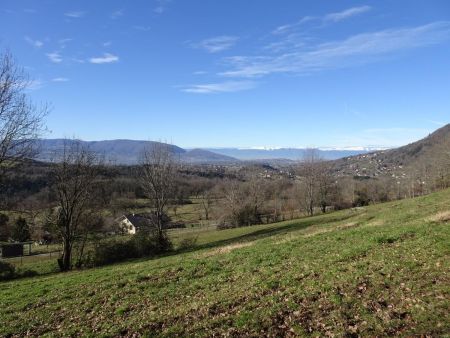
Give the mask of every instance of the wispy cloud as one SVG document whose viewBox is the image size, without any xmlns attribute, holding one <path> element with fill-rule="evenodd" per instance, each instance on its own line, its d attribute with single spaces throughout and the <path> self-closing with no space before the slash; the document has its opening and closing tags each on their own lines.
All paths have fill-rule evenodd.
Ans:
<svg viewBox="0 0 450 338">
<path fill-rule="evenodd" d="M 312 22 L 318 22 L 322 24 L 327 23 L 334 23 L 345 20 L 358 15 L 362 14 L 371 10 L 372 8 L 369 6 L 361 6 L 349 8 L 339 12 L 329 13 L 322 16 L 305 16 L 296 22 L 279 26 L 271 32 L 274 34 L 282 34 L 291 32 L 296 29 L 305 24 Z"/>
<path fill-rule="evenodd" d="M 282 34 L 290 31 L 295 28 L 304 24 L 311 21 L 318 19 L 318 17 L 310 16 L 305 16 L 296 22 L 279 26 L 271 32 L 273 33 L 271 34 Z"/>
<path fill-rule="evenodd" d="M 333 13 L 328 14 L 324 16 L 324 20 L 327 21 L 338 22 L 352 17 L 369 11 L 371 10 L 371 6 L 360 6 L 358 7 L 353 7 L 339 12 Z"/>
<path fill-rule="evenodd" d="M 181 89 L 184 92 L 188 93 L 203 94 L 220 93 L 224 93 L 235 92 L 252 89 L 258 84 L 253 81 L 227 81 L 225 82 L 218 83 L 200 84 L 196 84 L 187 86 Z"/>
<path fill-rule="evenodd" d="M 409 28 L 389 29 L 375 32 L 358 34 L 342 40 L 318 44 L 304 48 L 293 46 L 290 50 L 274 55 L 250 56 L 236 56 L 224 59 L 233 68 L 220 74 L 231 77 L 251 77 L 262 76 L 274 73 L 293 73 L 302 74 L 334 68 L 340 68 L 375 61 L 378 57 L 401 51 L 436 44 L 450 38 L 450 21 L 442 21 L 416 27 Z"/>
<path fill-rule="evenodd" d="M 108 53 L 104 53 L 103 56 L 99 57 L 93 57 L 89 59 L 89 62 L 95 64 L 101 64 L 110 63 L 114 63 L 119 61 L 119 57 L 115 55 Z"/>
<path fill-rule="evenodd" d="M 111 19 L 116 19 L 124 15 L 124 10 L 117 10 L 110 14 Z"/>
<path fill-rule="evenodd" d="M 68 78 L 62 77 L 57 77 L 50 80 L 53 82 L 68 82 L 69 80 Z"/>
<path fill-rule="evenodd" d="M 170 0 L 157 0 L 157 4 L 153 11 L 158 14 L 161 14 L 166 11 L 168 4 L 172 1 Z"/>
<path fill-rule="evenodd" d="M 136 25 L 132 27 L 135 29 L 141 31 L 147 31 L 151 30 L 151 27 L 149 26 L 144 26 Z"/>
<path fill-rule="evenodd" d="M 433 120 L 425 120 L 426 122 L 439 126 L 443 126 L 447 124 L 449 122 L 445 122 Z"/>
<path fill-rule="evenodd" d="M 60 63 L 64 60 L 63 59 L 59 52 L 51 52 L 53 53 L 48 53 L 46 54 L 50 61 L 54 63 Z"/>
<path fill-rule="evenodd" d="M 81 18 L 85 16 L 86 12 L 82 11 L 72 11 L 64 13 L 65 16 L 71 18 Z"/>
<path fill-rule="evenodd" d="M 112 42 L 111 41 L 107 41 L 101 44 L 103 45 L 101 46 L 108 47 L 112 45 Z"/>
<path fill-rule="evenodd" d="M 224 36 L 219 36 L 203 40 L 197 43 L 193 43 L 190 45 L 194 48 L 198 48 L 203 49 L 210 53 L 215 53 L 226 50 L 234 46 L 236 42 L 237 42 L 239 38 L 234 36 L 230 36 L 222 35 Z"/>
<path fill-rule="evenodd" d="M 395 127 L 393 128 L 374 128 L 357 131 L 351 134 L 347 134 L 336 140 L 336 144 L 342 146 L 359 145 L 380 148 L 385 148 L 401 146 L 422 138 L 428 135 L 433 129 L 421 128 L 413 128 Z"/>
<path fill-rule="evenodd" d="M 43 87 L 44 86 L 44 82 L 42 80 L 36 79 L 38 80 L 32 80 L 27 82 L 26 85 L 26 89 L 30 91 L 37 90 Z"/>
<path fill-rule="evenodd" d="M 42 41 L 38 40 L 34 40 L 27 36 L 24 37 L 25 41 L 34 47 L 39 48 L 43 46 L 45 44 Z"/>
</svg>

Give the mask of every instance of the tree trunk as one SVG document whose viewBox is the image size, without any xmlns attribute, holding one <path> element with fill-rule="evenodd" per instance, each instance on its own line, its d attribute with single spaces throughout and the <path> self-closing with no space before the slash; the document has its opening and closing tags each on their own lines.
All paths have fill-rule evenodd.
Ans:
<svg viewBox="0 0 450 338">
<path fill-rule="evenodd" d="M 60 263 L 59 263 L 61 272 L 62 271 L 66 271 L 70 270 L 71 266 L 71 247 L 70 240 L 66 238 L 65 238 L 63 242 L 63 254 Z"/>
</svg>

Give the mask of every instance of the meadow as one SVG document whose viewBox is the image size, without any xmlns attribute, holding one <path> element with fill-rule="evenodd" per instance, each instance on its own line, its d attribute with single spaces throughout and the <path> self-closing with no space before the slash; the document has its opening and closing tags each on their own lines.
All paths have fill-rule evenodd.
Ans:
<svg viewBox="0 0 450 338">
<path fill-rule="evenodd" d="M 443 336 L 450 334 L 450 189 L 427 196 L 341 211 L 291 221 L 218 231 L 211 227 L 171 231 L 171 236 L 176 244 L 187 238 L 196 238 L 195 245 L 187 249 L 178 249 L 172 254 L 151 259 L 134 260 L 99 268 L 63 273 L 54 273 L 0 283 L 0 336 L 157 336 L 162 337 L 185 336 L 350 336 L 422 335 Z"/>
</svg>

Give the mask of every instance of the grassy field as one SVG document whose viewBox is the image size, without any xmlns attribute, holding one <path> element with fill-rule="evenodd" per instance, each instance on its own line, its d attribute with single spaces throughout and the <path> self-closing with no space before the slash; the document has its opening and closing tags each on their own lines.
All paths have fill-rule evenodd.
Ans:
<svg viewBox="0 0 450 338">
<path fill-rule="evenodd" d="M 189 251 L 149 260 L 137 260 L 101 268 L 60 274 L 54 274 L 0 283 L 0 336 L 159 336 L 163 337 L 184 336 L 345 336 L 427 335 L 445 336 L 450 334 L 450 190 L 419 198 L 394 202 L 280 223 L 219 231 L 210 228 L 179 231 L 173 234 L 176 241 L 189 237 L 198 237 L 197 245 Z"/>
</svg>

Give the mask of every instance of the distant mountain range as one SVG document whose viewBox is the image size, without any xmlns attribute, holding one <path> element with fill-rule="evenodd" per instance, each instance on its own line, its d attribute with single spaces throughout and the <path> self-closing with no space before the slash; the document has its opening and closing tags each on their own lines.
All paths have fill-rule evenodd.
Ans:
<svg viewBox="0 0 450 338">
<path fill-rule="evenodd" d="M 250 161 L 257 160 L 255 161 L 264 160 L 282 160 L 280 159 L 295 161 L 300 161 L 305 155 L 306 148 L 264 148 L 260 149 L 250 148 L 205 148 L 212 152 L 236 158 L 240 160 Z M 333 160 L 345 157 L 367 153 L 379 149 L 379 148 L 362 148 L 342 149 L 334 149 L 330 148 L 324 149 L 318 149 L 318 152 L 321 157 L 326 160 Z"/>
<path fill-rule="evenodd" d="M 150 148 L 160 143 L 151 141 L 121 140 L 89 141 L 81 141 L 77 140 L 88 147 L 92 151 L 100 155 L 104 156 L 107 161 L 112 163 L 126 165 L 132 165 L 138 163 L 139 156 L 145 149 Z M 239 160 L 228 156 L 215 153 L 207 150 L 199 149 L 186 150 L 174 145 L 167 145 L 173 154 L 183 162 L 187 163 L 202 164 L 227 164 L 239 162 Z M 41 161 L 50 162 L 58 158 L 58 154 L 62 153 L 65 142 L 73 142 L 72 140 L 56 139 L 42 139 L 38 141 L 39 148 L 39 152 L 35 159 Z"/>
<path fill-rule="evenodd" d="M 229 164 L 238 163 L 242 161 L 259 162 L 268 162 L 272 163 L 285 164 L 301 160 L 306 150 L 301 148 L 254 149 L 228 148 L 184 149 L 174 145 L 168 145 L 171 150 L 182 162 L 196 164 Z M 151 147 L 159 143 L 151 141 L 123 140 L 117 140 L 91 141 L 80 141 L 89 147 L 93 151 L 104 156 L 109 161 L 113 163 L 125 165 L 132 165 L 137 163 L 141 152 L 148 147 Z M 40 152 L 35 159 L 48 162 L 53 160 L 63 151 L 65 139 L 41 139 L 39 143 Z M 367 153 L 372 149 L 366 148 L 360 148 L 358 149 L 325 149 L 319 150 L 320 155 L 323 159 L 332 160 Z"/>
</svg>

